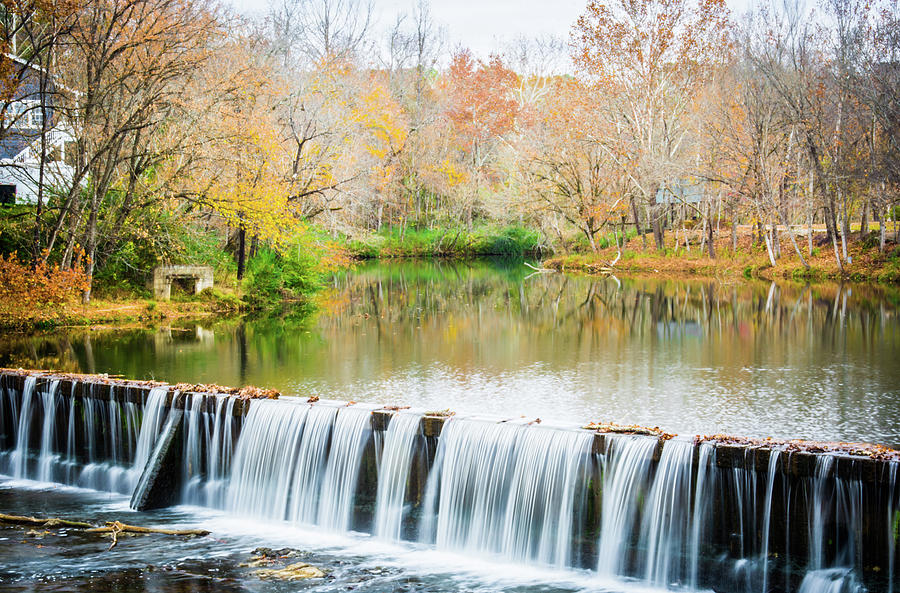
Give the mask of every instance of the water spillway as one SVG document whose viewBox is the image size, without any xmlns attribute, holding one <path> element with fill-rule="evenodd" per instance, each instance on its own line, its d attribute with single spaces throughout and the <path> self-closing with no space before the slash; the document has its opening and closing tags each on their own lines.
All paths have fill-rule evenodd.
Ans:
<svg viewBox="0 0 900 593">
<path fill-rule="evenodd" d="M 0 372 L 0 473 L 14 477 L 129 494 L 136 509 L 182 504 L 216 508 L 237 515 L 338 533 L 352 532 L 506 562 L 548 566 L 664 590 L 710 590 L 739 593 L 900 591 L 895 573 L 900 509 L 896 453 L 880 449 L 820 451 L 794 443 L 738 442 L 622 434 L 517 420 L 447 417 L 340 402 L 311 402 L 298 398 L 250 400 L 216 394 L 181 392 L 167 385 L 38 373 Z"/>
</svg>

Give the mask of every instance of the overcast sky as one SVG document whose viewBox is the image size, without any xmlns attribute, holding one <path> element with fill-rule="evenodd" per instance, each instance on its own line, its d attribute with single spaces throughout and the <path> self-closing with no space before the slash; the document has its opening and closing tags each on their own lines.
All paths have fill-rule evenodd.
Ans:
<svg viewBox="0 0 900 593">
<path fill-rule="evenodd" d="M 503 44 L 520 36 L 532 37 L 545 34 L 554 34 L 567 39 L 571 27 L 586 5 L 587 0 L 432 0 L 431 5 L 434 20 L 446 28 L 448 45 L 452 48 L 460 45 L 470 48 L 480 57 L 503 48 Z M 376 30 L 386 29 L 399 12 L 411 13 L 415 0 L 373 0 L 378 21 Z M 265 10 L 269 0 L 227 0 L 241 12 L 247 13 Z M 751 0 L 726 0 L 733 11 L 743 11 Z"/>
</svg>

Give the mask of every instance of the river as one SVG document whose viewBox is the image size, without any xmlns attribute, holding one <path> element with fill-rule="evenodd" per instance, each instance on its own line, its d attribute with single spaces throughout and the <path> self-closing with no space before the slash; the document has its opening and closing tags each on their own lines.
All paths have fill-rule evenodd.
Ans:
<svg viewBox="0 0 900 593">
<path fill-rule="evenodd" d="M 757 281 L 588 278 L 533 273 L 521 263 L 416 261 L 365 264 L 331 280 L 315 314 L 297 312 L 261 319 L 187 322 L 153 329 L 53 332 L 45 335 L 0 337 L 0 366 L 116 374 L 131 378 L 241 386 L 249 384 L 281 390 L 285 394 L 349 400 L 507 417 L 530 417 L 578 423 L 598 421 L 655 426 L 680 434 L 734 434 L 743 436 L 875 442 L 900 447 L 900 293 L 896 290 L 860 285 L 771 283 Z"/>
</svg>

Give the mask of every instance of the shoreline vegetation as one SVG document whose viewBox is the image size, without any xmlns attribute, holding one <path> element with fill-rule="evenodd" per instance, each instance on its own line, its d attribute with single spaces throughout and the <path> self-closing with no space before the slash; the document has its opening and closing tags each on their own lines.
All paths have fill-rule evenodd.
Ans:
<svg viewBox="0 0 900 593">
<path fill-rule="evenodd" d="M 524 37 L 488 56 L 446 44 L 426 0 L 388 31 L 375 30 L 372 4 L 325 1 L 321 15 L 296 0 L 245 17 L 195 0 L 89 0 L 39 9 L 30 3 L 8 5 L 2 35 L 10 52 L 0 52 L 0 139 L 8 149 L 3 167 L 22 170 L 0 186 L 0 329 L 15 329 L 312 307 L 328 275 L 367 258 L 527 256 L 565 272 L 899 282 L 900 278 L 900 135 L 896 69 L 882 59 L 900 52 L 896 15 L 863 2 L 847 17 L 840 2 L 825 2 L 822 27 L 806 30 L 804 9 L 760 5 L 739 19 L 719 0 L 589 2 L 568 29 L 568 41 Z M 212 267 L 216 289 L 195 298 L 176 286 L 176 304 L 156 303 L 146 283 L 161 264 Z M 354 30 L 348 37 L 331 35 L 344 27 L 320 26 L 326 13 Z"/>
<path fill-rule="evenodd" d="M 748 279 L 810 283 L 835 281 L 895 285 L 900 283 L 900 246 L 890 241 L 880 251 L 876 231 L 864 236 L 859 232 L 848 244 L 849 261 L 841 272 L 830 253 L 824 231 L 813 236 L 803 265 L 788 239 L 782 240 L 781 256 L 773 268 L 763 240 L 745 229 L 734 242 L 729 238 L 716 239 L 714 260 L 698 235 L 666 232 L 662 251 L 633 234 L 615 246 L 616 236 L 601 239 L 597 252 L 570 245 L 546 245 L 538 232 L 520 226 L 461 229 L 404 230 L 393 228 L 361 238 L 318 239 L 298 245 L 284 255 L 260 248 L 249 258 L 245 279 L 237 282 L 232 265 L 216 267 L 216 286 L 194 295 L 176 289 L 171 301 L 156 301 L 145 288 L 130 282 L 111 283 L 97 291 L 95 298 L 85 305 L 78 299 L 79 279 L 44 270 L 32 271 L 12 258 L 3 259 L 6 289 L 0 300 L 0 330 L 27 331 L 67 327 L 144 326 L 181 320 L 254 314 L 275 314 L 316 308 L 316 296 L 329 274 L 343 272 L 364 261 L 437 258 L 455 261 L 491 257 L 515 261 L 541 261 L 536 270 L 583 275 L 615 275 L 623 277 L 647 277 L 704 278 L 730 281 Z M 41 275 L 56 279 L 55 284 L 37 284 Z M 29 297 L 9 288 L 17 284 Z"/>
</svg>

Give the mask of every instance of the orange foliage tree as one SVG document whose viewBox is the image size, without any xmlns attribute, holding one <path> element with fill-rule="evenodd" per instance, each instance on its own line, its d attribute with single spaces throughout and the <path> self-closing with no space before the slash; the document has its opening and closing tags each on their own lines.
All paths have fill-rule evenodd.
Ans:
<svg viewBox="0 0 900 593">
<path fill-rule="evenodd" d="M 522 149 L 526 156 L 523 165 L 528 184 L 537 201 L 535 209 L 562 217 L 584 235 L 593 251 L 598 251 L 597 234 L 616 222 L 627 210 L 626 187 L 618 168 L 622 155 L 616 155 L 617 147 L 604 144 L 604 139 L 608 137 L 607 122 L 602 116 L 604 105 L 594 96 L 589 87 L 571 78 L 557 81 L 552 100 L 544 103 L 536 122 L 524 136 Z"/>
<path fill-rule="evenodd" d="M 477 205 L 479 192 L 484 181 L 491 181 L 489 167 L 504 136 L 514 130 L 519 108 L 516 93 L 518 86 L 518 77 L 513 71 L 506 67 L 499 56 L 492 55 L 487 62 L 476 61 L 468 50 L 462 50 L 453 56 L 443 81 L 443 88 L 447 105 L 446 114 L 454 134 L 454 140 L 462 156 L 462 161 L 472 173 L 469 196 L 464 205 L 464 212 L 467 223 L 471 228 L 473 212 Z"/>
</svg>

